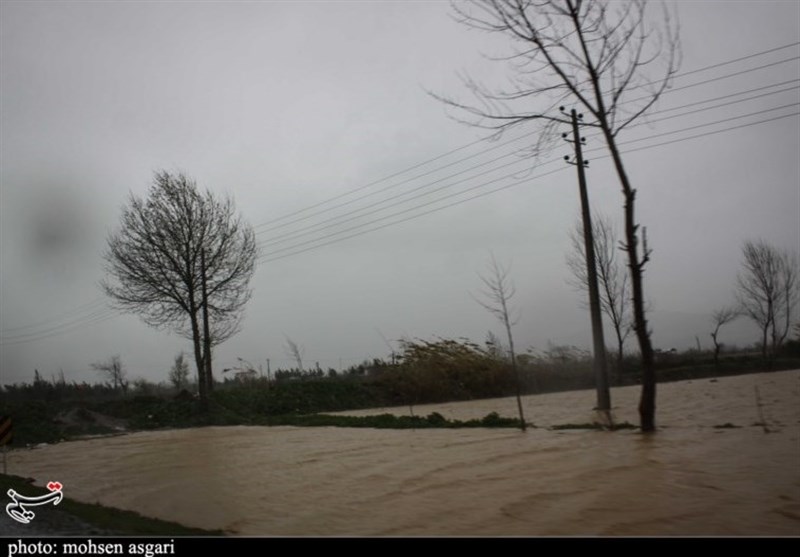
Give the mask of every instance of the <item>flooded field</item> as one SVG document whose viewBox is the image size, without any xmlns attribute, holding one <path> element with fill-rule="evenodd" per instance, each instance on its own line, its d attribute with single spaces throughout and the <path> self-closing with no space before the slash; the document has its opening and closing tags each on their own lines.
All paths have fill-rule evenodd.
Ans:
<svg viewBox="0 0 800 557">
<path fill-rule="evenodd" d="M 39 484 L 58 479 L 68 497 L 119 507 L 197 527 L 215 528 L 246 535 L 800 535 L 800 370 L 659 385 L 658 433 L 648 437 L 632 431 L 550 430 L 549 425 L 590 422 L 595 393 L 587 391 L 525 397 L 526 418 L 538 426 L 525 432 L 505 429 L 449 430 L 393 430 L 273 427 L 218 427 L 138 433 L 117 437 L 64 443 L 32 450 L 16 450 L 9 455 L 9 473 L 37 478 Z M 467 419 L 493 412 L 514 417 L 516 405 L 513 399 L 490 400 L 415 407 L 417 415 L 437 411 L 449 418 Z M 628 387 L 611 391 L 617 420 L 637 423 L 638 388 Z M 350 413 L 408 413 L 408 407 Z"/>
</svg>

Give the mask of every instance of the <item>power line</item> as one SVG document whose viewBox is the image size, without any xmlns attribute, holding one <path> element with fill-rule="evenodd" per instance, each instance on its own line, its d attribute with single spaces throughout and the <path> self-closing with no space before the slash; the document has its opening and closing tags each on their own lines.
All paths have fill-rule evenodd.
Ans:
<svg viewBox="0 0 800 557">
<path fill-rule="evenodd" d="M 382 199 L 339 215 L 328 218 L 293 231 L 285 232 L 259 243 L 260 247 L 282 243 L 320 231 L 329 229 L 365 216 L 358 214 L 373 208 L 380 207 L 375 211 L 381 211 L 431 194 L 500 169 L 507 165 L 502 165 L 434 189 L 426 189 L 430 186 L 516 154 L 524 152 L 527 148 L 523 148 L 470 167 L 445 177 L 420 185 L 387 198 Z M 630 127 L 629 129 L 648 124 L 652 124 L 701 112 L 715 109 L 798 89 L 798 87 L 791 87 L 710 106 L 641 123 Z M 731 95 L 726 95 L 694 103 L 689 103 L 683 106 L 695 106 L 700 103 L 705 104 L 714 100 L 728 98 L 753 91 L 760 91 L 773 86 L 767 86 L 752 89 Z M 391 201 L 407 196 L 418 190 L 426 190 L 421 193 L 405 200 L 382 207 Z M 518 138 L 506 143 L 507 144 L 530 135 L 526 134 Z M 346 204 L 351 204 L 366 197 L 346 202 Z M 683 107 L 674 107 L 668 111 L 673 111 Z M 524 161 L 518 161 L 509 164 L 517 164 Z M 468 159 L 460 159 L 460 163 Z M 433 173 L 429 172 L 424 175 Z"/>
<path fill-rule="evenodd" d="M 309 206 L 258 224 L 254 228 L 260 228 L 269 224 L 275 223 L 324 205 L 406 173 L 446 157 L 462 150 L 493 139 L 498 134 L 494 133 L 487 137 L 474 141 L 412 166 L 366 184 L 334 196 Z M 800 41 L 765 50 L 746 56 L 725 61 L 682 73 L 676 74 L 675 78 L 678 78 L 712 69 L 733 63 L 767 54 L 795 46 L 800 45 Z M 669 93 L 709 83 L 773 66 L 794 60 L 800 59 L 800 55 L 779 61 L 770 63 L 696 83 L 667 90 L 663 93 Z M 625 103 L 634 102 L 645 99 L 650 97 L 643 97 L 625 101 Z"/>
<path fill-rule="evenodd" d="M 800 106 L 800 102 L 796 103 L 792 103 L 777 107 L 767 109 L 746 114 L 723 119 L 708 123 L 701 124 L 678 130 L 671 131 L 643 138 L 639 138 L 618 143 L 619 146 L 665 136 L 719 124 L 753 116 L 759 115 L 774 111 L 792 107 Z M 599 150 L 603 148 L 595 148 L 588 151 Z"/>
<path fill-rule="evenodd" d="M 444 206 L 432 209 L 416 215 L 411 216 L 366 230 L 358 232 L 342 238 L 335 239 L 288 254 L 276 257 L 268 257 L 259 261 L 265 263 L 282 259 L 321 247 L 356 237 L 391 226 L 402 223 L 464 203 L 468 201 L 480 198 L 524 183 L 530 180 L 543 177 L 566 170 L 566 167 L 556 169 L 543 174 L 511 183 L 487 192 L 483 192 L 468 198 L 454 202 Z M 430 202 L 421 206 L 429 205 L 435 202 Z M 379 219 L 372 222 L 377 222 L 384 219 Z M 400 213 L 399 213 L 384 218 L 395 216 Z M 548 163 L 557 161 L 548 161 Z"/>
<path fill-rule="evenodd" d="M 77 319 L 74 322 L 52 327 L 48 330 L 7 338 L 0 339 L 0 346 L 4 346 L 18 344 L 23 344 L 42 340 L 63 334 L 69 332 L 82 329 L 120 316 L 120 314 L 112 310 L 107 309 L 92 313 Z"/>
<path fill-rule="evenodd" d="M 791 43 L 752 54 L 707 66 L 693 70 L 676 74 L 674 78 L 682 77 L 709 70 L 756 57 L 775 52 L 800 45 L 800 41 Z"/>
<path fill-rule="evenodd" d="M 339 208 L 352 204 L 377 194 L 407 183 L 418 178 L 424 177 L 475 157 L 474 155 L 452 162 L 446 165 L 404 180 L 396 184 L 390 185 L 363 196 L 311 214 L 272 228 L 258 232 L 257 234 L 262 234 L 267 231 L 283 227 L 330 211 Z M 463 173 L 497 161 L 520 152 L 519 148 L 518 150 L 507 153 L 451 175 L 449 177 L 456 176 Z M 535 134 L 538 131 L 534 130 L 514 139 L 505 142 L 489 149 L 483 150 L 478 154 L 483 154 Z"/>
<path fill-rule="evenodd" d="M 298 238 L 333 228 L 416 200 L 437 192 L 491 173 L 526 161 L 521 160 L 511 164 L 499 166 L 443 186 L 426 190 L 407 199 L 390 203 L 397 198 L 430 186 L 466 171 L 424 184 L 406 192 L 371 204 L 342 215 L 336 216 L 293 232 L 283 234 L 260 244 L 262 246 L 279 244 L 292 241 Z M 776 110 L 796 106 L 800 103 L 793 103 L 781 106 L 724 119 L 679 130 L 662 133 L 621 143 L 620 145 L 646 140 L 718 124 L 747 117 L 759 115 Z M 306 245 L 318 240 L 312 239 L 291 246 L 274 249 L 265 256 L 271 255 Z M 372 220 L 341 231 L 332 234 L 341 234 L 372 223 L 377 221 Z M 468 188 L 430 202 L 434 203 L 452 196 L 460 195 L 474 188 Z M 682 114 L 674 115 L 657 120 L 657 122 L 678 117 L 697 112 L 697 110 Z M 365 214 L 357 214 L 368 209 L 388 203 L 388 205 Z M 429 204 L 425 203 L 388 216 L 401 214 Z M 516 171 L 486 183 L 482 185 L 493 183 L 498 180 L 505 179 L 518 172 Z M 708 109 L 716 108 L 732 103 L 725 103 Z M 592 152 L 603 148 L 594 148 L 586 151 Z"/>
<path fill-rule="evenodd" d="M 318 223 L 290 232 L 282 234 L 259 244 L 261 246 L 278 243 L 298 237 L 307 235 L 315 230 L 322 230 L 363 217 L 364 215 L 356 216 L 352 215 L 397 199 L 424 188 L 425 191 L 405 200 L 380 208 L 373 212 L 381 211 L 437 192 L 476 178 L 521 162 L 528 162 L 521 159 L 515 162 L 497 166 L 484 171 L 433 189 L 426 189 L 431 186 L 464 173 L 519 153 L 526 149 L 523 148 L 447 176 L 421 185 L 384 199 L 337 216 L 326 219 Z M 320 226 L 331 221 L 335 222 L 326 226 Z M 350 217 L 343 220 L 343 217 Z"/>
<path fill-rule="evenodd" d="M 800 60 L 800 56 L 793 57 L 752 68 L 731 73 L 697 82 L 682 86 L 668 89 L 663 91 L 662 95 L 670 94 L 679 91 L 719 81 L 771 67 L 791 61 Z M 649 99 L 651 96 L 647 96 L 629 100 L 619 104 L 629 103 Z"/>
<path fill-rule="evenodd" d="M 488 138 L 483 138 L 469 143 L 453 149 L 435 157 L 431 158 L 407 168 L 384 177 L 334 196 L 309 206 L 259 224 L 253 228 L 257 228 L 292 217 L 293 216 L 326 204 L 330 202 L 365 189 L 382 182 L 411 171 L 465 149 L 490 139 L 497 134 L 494 134 Z"/>
<path fill-rule="evenodd" d="M 755 96 L 728 102 L 712 106 L 694 110 L 649 121 L 648 124 L 653 124 L 689 115 L 725 107 L 744 102 L 784 92 L 798 89 L 798 87 L 786 89 L 774 92 L 761 94 Z"/>
<path fill-rule="evenodd" d="M 5 334 L 12 333 L 29 329 L 33 329 L 51 325 L 55 321 L 59 321 L 68 318 L 74 318 L 76 312 L 90 311 L 94 311 L 105 305 L 104 299 L 97 298 L 92 301 L 81 305 L 71 310 L 66 311 L 52 318 L 36 322 L 21 326 L 11 327 L 7 327 L 0 330 L 0 334 Z"/>
<path fill-rule="evenodd" d="M 627 153 L 631 153 L 652 148 L 671 144 L 683 141 L 714 135 L 721 133 L 744 128 L 756 125 L 780 120 L 791 117 L 800 115 L 800 111 L 788 114 L 774 117 L 769 119 L 761 120 L 756 122 L 738 125 L 719 130 L 712 131 L 687 137 L 659 143 L 638 148 L 625 151 Z"/>
<path fill-rule="evenodd" d="M 689 103 L 675 107 L 648 112 L 649 116 L 666 112 L 677 110 L 711 102 L 760 91 L 772 88 L 800 82 L 800 78 L 798 78 L 751 89 L 700 101 Z M 779 91 L 782 92 L 798 88 L 796 86 Z"/>
<path fill-rule="evenodd" d="M 432 174 L 442 169 L 450 167 L 485 153 L 510 144 L 533 135 L 536 131 L 527 133 L 486 150 L 480 152 L 457 160 L 446 165 L 426 172 L 411 178 L 408 178 L 396 184 L 394 184 L 355 199 L 316 212 L 306 216 L 291 221 L 259 232 L 259 234 L 293 224 L 344 206 L 350 205 L 366 198 L 409 182 L 421 177 Z M 800 81 L 800 79 L 795 79 L 752 89 L 701 101 L 694 102 L 651 113 L 654 114 L 677 110 L 687 107 L 710 102 L 744 94 L 751 92 L 755 92 L 770 88 Z M 693 87 L 699 85 L 727 78 L 732 76 L 767 67 L 775 64 L 767 64 L 759 67 L 711 79 L 706 81 L 688 85 L 681 88 L 673 89 L 670 91 L 676 91 L 683 88 Z M 737 101 L 708 107 L 704 110 L 708 110 L 725 106 L 748 100 L 753 100 L 761 97 L 791 90 L 795 88 L 788 88 L 783 90 L 764 94 Z M 679 115 L 675 115 L 648 122 L 649 124 L 698 112 L 699 111 L 692 111 Z M 286 233 L 267 241 L 266 244 L 274 243 L 284 236 L 294 236 L 297 231 Z M 365 189 L 361 187 L 331 199 L 329 201 L 343 196 L 358 190 Z M 488 163 L 510 155 L 508 154 L 476 166 L 482 166 Z M 311 228 L 316 228 L 320 223 L 300 229 L 307 230 Z M 311 207 L 317 207 L 326 203 L 328 201 L 319 203 Z M 334 217 L 322 222 L 329 222 L 340 217 Z M 628 129 L 633 128 L 644 124 L 645 123 L 633 125 Z M 371 183 L 372 186 L 384 180 L 379 180 Z M 372 207 L 378 204 L 385 202 L 385 200 L 369 206 Z M 394 176 L 404 173 L 404 170 L 393 175 Z M 421 186 L 409 191 L 414 191 L 419 189 L 423 186 Z M 443 157 L 438 157 L 430 160 L 437 160 Z M 417 165 L 411 168 L 418 168 L 421 165 Z M 470 146 L 479 142 L 472 142 Z M 791 59 L 800 59 L 799 56 Z M 468 171 L 468 169 L 460 172 L 461 173 Z M 399 195 L 405 195 L 409 192 L 407 192 Z M 364 208 L 355 210 L 358 211 L 363 210 Z M 625 101 L 629 103 L 634 101 Z M 725 65 L 723 63 L 718 65 Z M 784 61 L 778 63 L 786 62 Z"/>
<path fill-rule="evenodd" d="M 402 223 L 482 197 L 522 184 L 529 180 L 543 177 L 567 169 L 562 168 L 509 184 L 442 206 L 414 215 L 365 230 L 360 231 L 341 238 L 331 238 L 339 234 L 357 229 L 357 227 L 329 235 L 327 242 L 325 237 L 315 240 L 324 242 L 289 253 L 270 257 L 280 252 L 315 242 L 311 241 L 261 255 L 259 259 L 260 263 L 272 262 L 356 237 L 391 226 Z M 699 138 L 779 120 L 798 115 L 798 112 L 777 117 L 739 125 L 660 143 L 626 151 L 630 153 L 688 140 Z M 625 144 L 652 139 L 680 132 L 716 124 L 732 120 L 726 119 L 684 129 L 646 137 L 627 142 Z M 416 207 L 421 208 L 484 186 L 498 180 L 494 180 L 450 195 Z M 407 212 L 407 210 L 366 223 L 360 226 L 377 223 Z M 554 159 L 541 165 L 552 163 L 559 159 Z M 610 154 L 596 158 L 608 158 Z M 602 148 L 596 148 L 588 151 L 602 150 Z M 760 114 L 771 110 L 768 110 L 752 114 Z"/>
<path fill-rule="evenodd" d="M 510 173 L 455 193 L 449 194 L 440 198 L 411 207 L 380 218 L 339 231 L 333 233 L 332 236 L 344 233 L 396 216 L 437 203 L 443 200 L 448 199 L 502 180 L 507 179 L 519 174 L 521 171 L 515 171 Z M 260 262 L 270 260 L 264 258 L 281 252 L 286 251 L 305 245 L 319 241 L 319 239 L 312 239 L 287 247 L 277 249 L 263 255 L 259 259 Z M 556 161 L 552 160 L 539 165 L 540 167 Z"/>
</svg>

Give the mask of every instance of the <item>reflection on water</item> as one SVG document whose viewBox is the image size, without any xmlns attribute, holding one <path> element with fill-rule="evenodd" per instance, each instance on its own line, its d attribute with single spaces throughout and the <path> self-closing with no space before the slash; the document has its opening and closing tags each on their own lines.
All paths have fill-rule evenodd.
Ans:
<svg viewBox="0 0 800 557">
<path fill-rule="evenodd" d="M 60 444 L 40 449 L 14 451 L 10 457 L 10 473 L 63 482 L 68 497 L 134 510 L 143 514 L 205 528 L 218 528 L 245 535 L 800 535 L 800 371 L 664 384 L 659 387 L 659 432 L 651 437 L 632 432 L 553 431 L 540 426 L 525 433 L 514 430 L 388 430 L 274 427 L 220 427 L 152 432 Z M 526 397 L 526 415 L 539 426 L 586 421 L 595 398 L 591 391 Z M 505 416 L 515 414 L 512 398 L 416 408 L 417 414 L 438 411 L 447 417 L 466 419 L 497 411 Z M 638 388 L 621 388 L 612 392 L 618 420 L 637 423 Z M 757 384 L 771 434 L 754 424 L 759 420 L 753 392 Z"/>
</svg>

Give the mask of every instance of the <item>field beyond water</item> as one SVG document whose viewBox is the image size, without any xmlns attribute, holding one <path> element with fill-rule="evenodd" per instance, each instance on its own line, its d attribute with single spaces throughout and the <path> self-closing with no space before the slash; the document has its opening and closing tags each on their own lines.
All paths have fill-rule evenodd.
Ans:
<svg viewBox="0 0 800 557">
<path fill-rule="evenodd" d="M 526 419 L 537 426 L 524 433 L 513 429 L 425 429 L 387 430 L 354 428 L 237 426 L 151 431 L 12 451 L 9 456 L 9 473 L 36 478 L 38 486 L 55 479 L 62 483 L 67 497 L 129 510 L 194 527 L 220 530 L 236 535 L 800 535 L 800 370 L 676 382 L 659 385 L 657 434 L 643 435 L 634 430 L 604 431 L 551 427 L 592 422 L 593 391 L 576 391 L 524 397 Z M 510 398 L 418 406 L 413 409 L 418 416 L 437 412 L 449 419 L 478 419 L 492 412 L 513 417 L 516 403 Z M 612 390 L 616 421 L 637 423 L 638 387 L 623 387 Z M 346 412 L 350 415 L 410 412 L 408 407 Z"/>
</svg>

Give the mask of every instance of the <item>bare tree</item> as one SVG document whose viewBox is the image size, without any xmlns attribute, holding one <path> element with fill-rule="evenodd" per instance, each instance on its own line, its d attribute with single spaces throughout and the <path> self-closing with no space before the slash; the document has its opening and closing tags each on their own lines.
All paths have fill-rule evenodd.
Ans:
<svg viewBox="0 0 800 557">
<path fill-rule="evenodd" d="M 739 308 L 730 307 L 727 307 L 714 311 L 712 317 L 714 329 L 710 334 L 714 344 L 714 360 L 715 368 L 718 364 L 719 354 L 721 350 L 722 344 L 718 341 L 718 337 L 721 327 L 739 317 L 741 314 Z"/>
<path fill-rule="evenodd" d="M 175 358 L 174 363 L 169 373 L 169 379 L 175 388 L 175 389 L 179 391 L 187 386 L 189 378 L 189 367 L 188 363 L 185 359 L 184 353 L 180 352 Z"/>
<path fill-rule="evenodd" d="M 253 229 L 236 214 L 231 198 L 218 199 L 210 191 L 200 192 L 194 181 L 183 175 L 158 172 L 146 200 L 131 194 L 127 205 L 123 209 L 121 228 L 109 237 L 105 256 L 108 279 L 101 284 L 118 309 L 137 314 L 149 325 L 160 328 L 169 328 L 192 340 L 198 372 L 198 389 L 203 404 L 214 382 L 211 365 L 211 349 L 238 332 L 245 305 L 251 294 L 249 282 L 254 272 L 257 249 Z"/>
<path fill-rule="evenodd" d="M 508 277 L 509 269 L 498 264 L 492 253 L 487 274 L 479 276 L 487 288 L 481 292 L 486 301 L 475 300 L 497 318 L 503 325 L 507 335 L 508 349 L 515 381 L 516 394 L 521 430 L 525 431 L 527 425 L 525 421 L 521 399 L 521 383 L 512 334 L 512 325 L 516 324 L 516 319 L 511 318 L 509 304 L 516 292 L 515 287 Z"/>
<path fill-rule="evenodd" d="M 125 368 L 122 363 L 120 355 L 115 355 L 105 361 L 92 363 L 91 368 L 100 372 L 112 383 L 114 390 L 120 389 L 124 392 L 127 392 L 128 383 L 126 379 L 127 373 Z"/>
<path fill-rule="evenodd" d="M 621 372 L 624 353 L 624 344 L 633 327 L 630 311 L 629 289 L 628 276 L 620 266 L 616 256 L 618 241 L 614 226 L 609 217 L 602 215 L 595 215 L 592 222 L 595 259 L 600 287 L 600 303 L 602 311 L 610 320 L 614 329 L 617 341 L 617 372 Z M 567 256 L 567 264 L 573 276 L 572 285 L 582 292 L 588 292 L 588 275 L 586 267 L 585 248 L 582 220 L 578 220 L 570 233 L 572 249 Z M 583 304 L 589 304 L 584 299 Z"/>
<path fill-rule="evenodd" d="M 304 371 L 303 370 L 303 365 L 302 360 L 304 356 L 305 352 L 305 347 L 298 344 L 290 338 L 284 334 L 286 340 L 285 351 L 290 358 L 294 359 L 297 365 L 300 372 Z"/>
<path fill-rule="evenodd" d="M 571 102 L 589 114 L 582 125 L 599 130 L 611 158 L 623 193 L 625 214 L 625 238 L 623 246 L 627 253 L 631 279 L 634 326 L 642 358 L 642 392 L 639 408 L 642 432 L 655 431 L 656 384 L 650 333 L 645 316 L 645 299 L 642 276 L 650 255 L 644 235 L 640 236 L 634 212 L 636 192 L 626 171 L 617 142 L 620 132 L 647 112 L 666 90 L 678 67 L 678 29 L 667 8 L 656 21 L 649 19 L 645 0 L 633 0 L 615 3 L 596 0 L 476 0 L 452 4 L 456 17 L 470 27 L 508 37 L 513 44 L 511 54 L 496 60 L 508 63 L 512 72 L 507 87 L 491 88 L 468 77 L 463 80 L 476 99 L 470 104 L 437 95 L 433 96 L 466 113 L 466 123 L 500 131 L 525 122 L 538 122 L 543 129 L 536 147 L 537 153 L 558 137 L 557 128 L 571 123 L 553 108 Z"/>
<path fill-rule="evenodd" d="M 781 258 L 782 260 L 780 277 L 781 293 L 779 304 L 779 310 L 776 314 L 776 323 L 773 329 L 773 350 L 779 348 L 786 339 L 792 327 L 792 321 L 800 293 L 800 283 L 797 278 L 800 273 L 800 265 L 797 254 L 784 251 Z"/>
<path fill-rule="evenodd" d="M 773 355 L 786 338 L 791 328 L 792 318 L 798 299 L 798 261 L 796 255 L 772 246 L 762 240 L 745 242 L 742 249 L 743 259 L 743 270 L 737 275 L 737 297 L 741 312 L 749 317 L 759 326 L 762 336 L 762 356 L 766 359 L 768 354 Z M 771 347 L 768 340 L 771 336 Z"/>
</svg>

